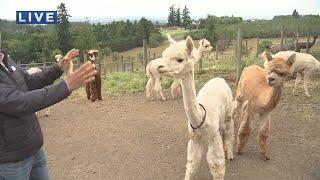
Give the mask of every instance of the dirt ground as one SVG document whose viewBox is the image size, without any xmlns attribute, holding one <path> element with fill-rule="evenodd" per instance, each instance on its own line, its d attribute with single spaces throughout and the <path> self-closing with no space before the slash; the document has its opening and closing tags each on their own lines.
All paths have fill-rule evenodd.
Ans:
<svg viewBox="0 0 320 180">
<path fill-rule="evenodd" d="M 40 119 L 45 138 L 45 147 L 49 164 L 51 179 L 56 180 L 85 179 L 96 180 L 109 179 L 113 180 L 122 179 L 183 179 L 185 171 L 187 141 L 188 143 L 187 121 L 183 106 L 182 97 L 177 100 L 159 101 L 148 101 L 142 93 L 134 94 L 113 96 L 106 95 L 102 101 L 93 103 L 89 102 L 85 97 L 70 98 L 52 107 L 51 117 L 44 117 L 40 112 Z M 304 97 L 301 86 L 297 97 L 291 94 L 291 85 L 287 85 L 280 103 L 276 110 L 272 113 L 272 120 L 271 135 L 268 145 L 269 154 L 272 160 L 266 162 L 259 159 L 256 144 L 256 138 L 259 122 L 256 116 L 253 125 L 253 132 L 242 156 L 236 155 L 234 161 L 227 163 L 225 180 L 320 180 L 320 86 L 311 88 L 311 98 Z M 205 158 L 195 179 L 212 179 Z M 166 91 L 166 96 L 170 94 Z"/>
</svg>

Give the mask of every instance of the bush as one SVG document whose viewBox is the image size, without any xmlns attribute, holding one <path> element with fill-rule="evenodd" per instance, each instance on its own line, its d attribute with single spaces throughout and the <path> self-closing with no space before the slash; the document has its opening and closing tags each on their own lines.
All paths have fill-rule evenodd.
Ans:
<svg viewBox="0 0 320 180">
<path fill-rule="evenodd" d="M 193 38 L 191 39 L 197 40 L 201 40 L 199 39 L 205 38 L 205 31 L 203 30 L 196 30 L 192 31 L 185 33 L 185 37 L 184 38 L 188 37 L 186 36 L 190 36 Z"/>
<path fill-rule="evenodd" d="M 163 41 L 164 43 L 165 37 L 159 33 L 154 33 L 150 36 L 149 41 L 149 46 L 152 48 L 158 47 Z"/>
</svg>

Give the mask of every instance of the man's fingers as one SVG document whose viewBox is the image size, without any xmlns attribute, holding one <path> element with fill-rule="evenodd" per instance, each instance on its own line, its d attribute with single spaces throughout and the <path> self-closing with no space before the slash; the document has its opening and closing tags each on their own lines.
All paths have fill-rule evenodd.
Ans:
<svg viewBox="0 0 320 180">
<path fill-rule="evenodd" d="M 85 80 L 84 82 L 85 84 L 93 81 L 94 79 L 95 81 L 95 77 L 94 76 L 90 78 Z"/>
<path fill-rule="evenodd" d="M 95 76 L 97 73 L 97 71 L 95 70 L 93 71 L 92 71 L 88 73 L 83 76 L 84 79 L 88 79 Z"/>
<path fill-rule="evenodd" d="M 69 64 L 68 73 L 69 74 L 73 73 L 73 64 L 72 60 Z"/>
<path fill-rule="evenodd" d="M 93 64 L 89 61 L 85 63 L 81 66 L 80 67 L 77 71 L 83 72 L 86 68 L 87 70 L 87 66 L 88 67 Z"/>
</svg>

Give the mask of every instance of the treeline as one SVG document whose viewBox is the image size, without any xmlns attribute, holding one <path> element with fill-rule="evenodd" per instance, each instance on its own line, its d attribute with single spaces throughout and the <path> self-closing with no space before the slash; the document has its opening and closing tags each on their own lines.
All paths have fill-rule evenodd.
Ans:
<svg viewBox="0 0 320 180">
<path fill-rule="evenodd" d="M 294 33 L 298 32 L 300 37 L 305 36 L 309 33 L 311 35 L 320 35 L 320 19 L 319 15 L 309 15 L 301 16 L 294 12 L 294 16 L 290 15 L 286 16 L 277 16 L 270 20 L 249 20 L 245 21 L 240 17 L 227 16 L 219 17 L 208 15 L 206 19 L 201 19 L 200 21 L 201 23 L 200 30 L 196 31 L 192 31 L 185 36 L 190 35 L 195 39 L 199 39 L 204 37 L 214 44 L 217 42 L 222 42 L 224 46 L 228 46 L 232 40 L 236 39 L 237 29 L 240 27 L 242 31 L 242 35 L 244 39 L 249 38 L 275 38 L 280 36 L 281 27 L 284 26 L 284 35 L 288 38 L 293 37 Z"/>
<path fill-rule="evenodd" d="M 149 46 L 153 47 L 157 46 L 165 40 L 155 25 L 149 20 L 145 18 L 142 18 L 138 21 L 116 21 L 106 24 L 92 24 L 88 22 L 76 23 L 70 23 L 67 18 L 70 17 L 64 4 L 63 3 L 58 6 L 58 24 L 54 25 L 40 25 L 36 26 L 28 25 L 17 25 L 14 21 L 0 20 L 0 31 L 2 34 L 2 46 L 8 50 L 14 60 L 23 63 L 50 61 L 54 61 L 54 55 L 61 53 L 65 53 L 70 49 L 74 47 L 80 49 L 81 53 L 90 48 L 96 48 L 100 50 L 101 56 L 109 54 L 114 51 L 123 51 L 142 46 L 143 37 L 149 41 Z M 83 56 L 78 57 L 82 60 Z"/>
</svg>

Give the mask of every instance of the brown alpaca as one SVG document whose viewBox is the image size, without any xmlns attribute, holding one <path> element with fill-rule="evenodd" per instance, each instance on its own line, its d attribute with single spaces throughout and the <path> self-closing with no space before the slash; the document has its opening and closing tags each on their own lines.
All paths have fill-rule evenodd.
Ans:
<svg viewBox="0 0 320 180">
<path fill-rule="evenodd" d="M 307 42 L 298 42 L 296 52 L 300 52 L 302 48 L 303 49 L 306 49 L 307 47 Z M 309 41 L 308 47 L 309 49 L 315 44 L 316 40 L 318 37 L 316 36 L 314 36 L 314 38 L 312 42 L 310 43 Z"/>
<path fill-rule="evenodd" d="M 98 65 L 97 60 L 99 52 L 96 49 L 92 49 L 87 52 L 89 58 L 92 63 L 96 64 L 96 69 L 98 73 L 95 76 L 95 80 L 91 82 L 86 84 L 86 90 L 87 98 L 93 102 L 97 99 L 102 100 L 101 89 L 101 71 L 99 66 Z"/>
<path fill-rule="evenodd" d="M 237 153 L 242 155 L 243 148 L 247 142 L 250 134 L 251 134 L 251 129 L 250 124 L 253 118 L 253 113 L 258 113 L 259 115 L 262 126 L 260 128 L 258 135 L 258 149 L 263 160 L 269 160 L 266 150 L 266 142 L 270 132 L 270 117 L 269 113 L 276 107 L 280 99 L 284 83 L 288 76 L 292 74 L 292 69 L 291 67 L 295 60 L 295 54 L 289 57 L 287 61 L 281 58 L 276 58 L 272 59 L 270 52 L 267 53 L 268 64 L 266 69 L 261 68 L 260 66 L 254 65 L 245 68 L 242 74 L 239 82 L 233 107 L 233 111 L 232 115 L 235 120 L 237 126 L 240 124 L 237 136 Z"/>
</svg>

